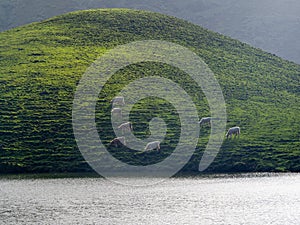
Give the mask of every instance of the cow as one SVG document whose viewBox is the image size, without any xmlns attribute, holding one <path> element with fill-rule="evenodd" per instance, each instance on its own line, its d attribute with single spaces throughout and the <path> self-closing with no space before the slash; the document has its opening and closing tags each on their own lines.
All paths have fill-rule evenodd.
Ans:
<svg viewBox="0 0 300 225">
<path fill-rule="evenodd" d="M 211 117 L 205 117 L 201 118 L 201 119 L 198 123 L 201 125 L 206 124 L 210 124 L 211 122 Z"/>
<path fill-rule="evenodd" d="M 115 96 L 111 102 L 113 106 L 116 105 L 123 105 L 121 106 L 125 105 L 125 101 L 123 96 L 116 96 L 116 98 Z"/>
<path fill-rule="evenodd" d="M 124 123 L 119 126 L 118 125 L 118 130 L 119 128 L 122 132 L 122 134 L 126 131 L 127 131 L 131 132 L 133 129 L 132 123 L 131 122 L 128 122 Z"/>
<path fill-rule="evenodd" d="M 111 110 L 111 114 L 119 117 L 122 117 L 122 109 L 120 108 L 114 108 Z"/>
<path fill-rule="evenodd" d="M 230 139 L 232 136 L 232 135 L 239 136 L 240 134 L 240 127 L 236 127 L 238 126 L 230 128 L 229 128 L 226 134 L 226 135 L 227 140 L 229 136 Z"/>
<path fill-rule="evenodd" d="M 114 138 L 110 143 L 110 145 L 113 145 L 115 147 L 121 147 L 122 145 L 126 145 L 125 138 L 126 137 L 116 137 L 118 138 Z"/>
<path fill-rule="evenodd" d="M 160 149 L 160 142 L 158 141 L 152 141 L 154 142 L 150 142 L 146 145 L 145 150 L 146 151 L 154 150 L 155 148 L 159 153 Z"/>
</svg>

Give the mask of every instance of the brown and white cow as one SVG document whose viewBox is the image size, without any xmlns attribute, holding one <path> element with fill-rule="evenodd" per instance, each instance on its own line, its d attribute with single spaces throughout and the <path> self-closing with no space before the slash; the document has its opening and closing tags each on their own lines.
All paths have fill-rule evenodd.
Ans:
<svg viewBox="0 0 300 225">
<path fill-rule="evenodd" d="M 122 145 L 126 145 L 125 138 L 126 137 L 116 137 L 118 138 L 114 138 L 110 143 L 110 145 L 113 145 L 115 147 L 121 147 Z"/>
</svg>

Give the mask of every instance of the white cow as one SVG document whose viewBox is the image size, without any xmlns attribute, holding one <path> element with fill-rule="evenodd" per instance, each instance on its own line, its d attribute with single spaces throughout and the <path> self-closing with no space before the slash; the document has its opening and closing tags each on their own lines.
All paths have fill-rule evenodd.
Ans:
<svg viewBox="0 0 300 225">
<path fill-rule="evenodd" d="M 156 149 L 158 151 L 160 151 L 160 142 L 158 141 L 152 141 L 154 142 L 150 142 L 146 145 L 145 150 L 146 151 L 148 151 Z"/>
<path fill-rule="evenodd" d="M 126 131 L 131 132 L 133 129 L 132 123 L 131 122 L 127 122 L 125 123 L 124 123 L 119 126 L 118 125 L 118 130 L 119 128 L 122 132 L 122 134 Z"/>
<path fill-rule="evenodd" d="M 239 136 L 240 134 L 240 127 L 231 127 L 233 128 L 229 128 L 226 134 L 226 138 L 230 137 L 229 138 L 233 137 L 232 136 L 232 135 Z"/>
<path fill-rule="evenodd" d="M 201 118 L 201 119 L 198 123 L 201 125 L 210 123 L 211 121 L 211 117 L 205 117 Z"/>
<path fill-rule="evenodd" d="M 123 105 L 121 106 L 125 105 L 125 101 L 123 96 L 116 96 L 116 98 L 115 96 L 111 102 L 113 106 L 116 105 Z"/>
<path fill-rule="evenodd" d="M 122 117 L 122 109 L 120 108 L 114 108 L 111 110 L 111 114 L 115 116 Z"/>
<path fill-rule="evenodd" d="M 122 145 L 126 145 L 125 138 L 126 137 L 116 137 L 118 138 L 114 138 L 110 143 L 110 145 L 114 145 L 116 147 L 121 147 Z"/>
</svg>

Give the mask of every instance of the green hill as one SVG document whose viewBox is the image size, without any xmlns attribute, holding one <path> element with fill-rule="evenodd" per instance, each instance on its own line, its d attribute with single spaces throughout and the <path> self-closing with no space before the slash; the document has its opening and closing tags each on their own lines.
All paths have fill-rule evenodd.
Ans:
<svg viewBox="0 0 300 225">
<path fill-rule="evenodd" d="M 0 145 L 0 172 L 50 172 L 91 171 L 77 148 L 72 128 L 72 105 L 76 86 L 84 73 L 91 63 L 108 50 L 118 45 L 141 40 L 163 40 L 179 44 L 188 48 L 200 56 L 214 73 L 220 84 L 225 97 L 228 116 L 228 127 L 236 125 L 241 127 L 241 136 L 237 139 L 224 141 L 222 148 L 213 164 L 208 168 L 207 172 L 276 171 L 300 171 L 300 145 L 299 88 L 300 66 L 237 41 L 176 18 L 150 12 L 119 9 L 102 9 L 76 12 L 56 17 L 39 23 L 35 23 L 0 33 Z M 117 73 L 108 81 L 111 85 L 100 93 L 97 108 L 97 128 L 107 135 L 100 137 L 106 145 L 115 137 L 111 127 L 110 114 L 110 99 L 124 86 L 137 78 L 158 75 L 174 80 L 189 93 L 197 107 L 199 117 L 209 115 L 209 108 L 202 92 L 185 73 L 168 65 L 157 63 L 141 63 L 128 66 Z M 126 149 L 109 148 L 113 155 L 123 161 L 132 164 L 147 164 L 162 160 L 171 154 L 178 140 L 178 133 L 179 124 L 178 117 L 171 105 L 161 99 L 154 98 L 142 101 L 134 107 L 131 116 L 135 127 L 134 132 L 136 136 L 143 138 L 150 134 L 147 123 L 155 114 L 164 118 L 168 126 L 167 136 L 162 144 L 162 154 L 150 153 L 144 154 Z M 198 146 L 195 153 L 188 164 L 183 168 L 182 172 L 196 172 L 210 132 L 208 128 L 202 128 Z"/>
<path fill-rule="evenodd" d="M 0 0 L 0 32 L 6 30 L 29 23 L 40 21 L 65 13 L 79 10 L 103 8 L 129 8 L 134 9 L 147 10 L 173 16 L 184 19 L 219 33 L 229 36 L 277 55 L 286 59 L 300 64 L 300 50 L 299 39 L 300 33 L 299 28 L 299 20 L 300 2 L 297 0 L 291 0 L 286 4 L 280 0 L 254 0 L 248 1 L 226 0 L 222 1 L 218 0 L 191 0 L 187 1 L 177 0 L 87 0 L 70 0 L 66 1 L 56 0 L 49 1 L 45 0 Z"/>
</svg>

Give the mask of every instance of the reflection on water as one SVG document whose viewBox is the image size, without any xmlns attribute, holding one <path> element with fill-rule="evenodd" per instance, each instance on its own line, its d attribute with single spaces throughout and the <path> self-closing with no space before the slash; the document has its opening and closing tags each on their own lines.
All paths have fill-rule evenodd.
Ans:
<svg viewBox="0 0 300 225">
<path fill-rule="evenodd" d="M 183 178 L 169 179 L 162 183 L 147 187 L 133 187 L 118 185 L 107 180 L 95 178 L 61 179 L 12 180 L 0 179 L 0 224 L 138 224 L 274 224 L 300 224 L 300 174 L 287 174 L 278 176 L 248 176 L 240 177 L 226 176 L 215 178 Z"/>
</svg>

